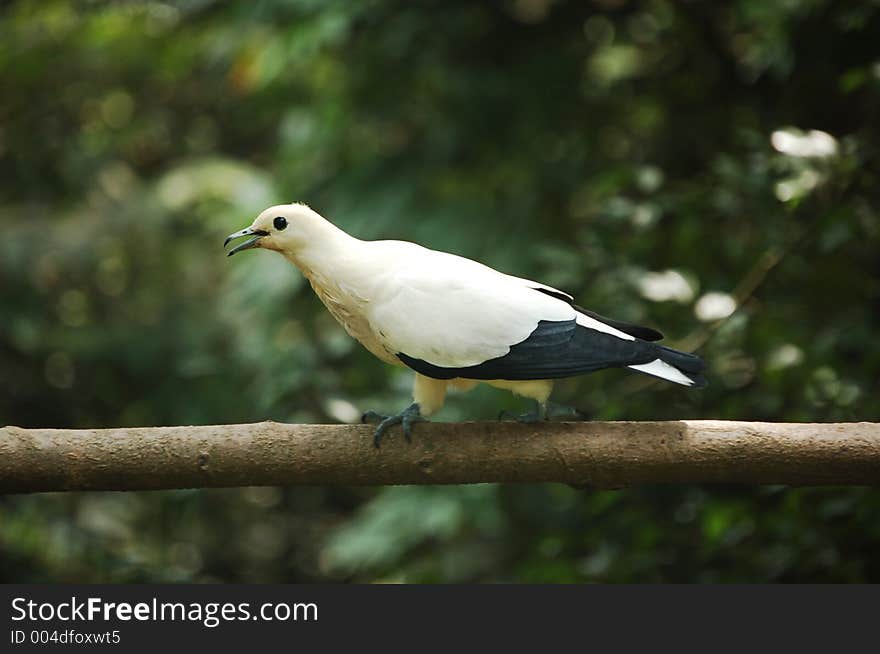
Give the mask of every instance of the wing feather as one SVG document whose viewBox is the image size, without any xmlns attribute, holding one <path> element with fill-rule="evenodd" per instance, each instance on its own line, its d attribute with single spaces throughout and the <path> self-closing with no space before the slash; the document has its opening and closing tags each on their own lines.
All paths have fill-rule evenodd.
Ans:
<svg viewBox="0 0 880 654">
<path fill-rule="evenodd" d="M 372 329 L 387 350 L 422 360 L 436 366 L 457 368 L 473 366 L 507 354 L 512 346 L 527 339 L 542 321 L 573 321 L 578 313 L 566 302 L 532 290 L 517 280 L 478 263 L 452 255 L 420 248 L 416 250 L 397 248 L 389 255 L 383 283 L 366 307 L 367 317 Z"/>
<path fill-rule="evenodd" d="M 514 380 L 562 378 L 609 367 L 648 363 L 656 358 L 655 345 L 644 342 L 660 335 L 655 331 L 604 318 L 574 305 L 572 297 L 556 289 L 505 274 L 468 259 L 398 242 L 386 242 L 384 280 L 367 306 L 369 324 L 386 349 L 411 368 L 435 378 L 501 379 Z M 637 341 L 643 335 L 653 337 Z"/>
<path fill-rule="evenodd" d="M 527 339 L 509 348 L 508 353 L 476 365 L 460 367 L 439 366 L 402 352 L 397 355 L 407 366 L 426 376 L 441 379 L 457 378 L 487 380 L 497 379 L 515 380 L 553 379 L 573 376 L 611 367 L 619 367 L 649 363 L 657 358 L 657 345 L 642 341 L 622 339 L 610 334 L 581 326 L 574 320 L 564 321 L 542 321 Z"/>
</svg>

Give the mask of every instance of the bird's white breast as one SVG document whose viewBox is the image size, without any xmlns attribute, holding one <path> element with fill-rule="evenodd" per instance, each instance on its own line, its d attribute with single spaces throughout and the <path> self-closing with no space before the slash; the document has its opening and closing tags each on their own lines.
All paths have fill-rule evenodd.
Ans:
<svg viewBox="0 0 880 654">
<path fill-rule="evenodd" d="M 366 317 L 366 309 L 370 299 L 362 295 L 356 288 L 339 280 L 333 280 L 312 271 L 303 271 L 314 291 L 330 313 L 342 326 L 348 334 L 357 340 L 371 353 L 385 362 L 396 365 L 403 365 L 398 358 L 384 346 L 372 329 Z"/>
</svg>

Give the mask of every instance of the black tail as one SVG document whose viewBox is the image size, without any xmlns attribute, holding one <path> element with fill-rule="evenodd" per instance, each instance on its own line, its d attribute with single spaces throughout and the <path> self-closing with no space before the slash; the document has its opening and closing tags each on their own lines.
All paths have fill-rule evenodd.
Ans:
<svg viewBox="0 0 880 654">
<path fill-rule="evenodd" d="M 695 387 L 703 387 L 707 386 L 708 382 L 704 374 L 706 367 L 705 362 L 699 356 L 692 354 L 680 351 L 661 345 L 657 345 L 660 359 L 678 369 L 688 377 L 692 379 Z"/>
</svg>

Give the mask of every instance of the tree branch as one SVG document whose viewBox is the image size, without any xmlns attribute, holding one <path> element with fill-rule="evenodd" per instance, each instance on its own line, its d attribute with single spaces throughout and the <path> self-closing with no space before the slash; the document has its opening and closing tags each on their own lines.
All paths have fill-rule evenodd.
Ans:
<svg viewBox="0 0 880 654">
<path fill-rule="evenodd" d="M 880 423 L 759 423 L 716 421 L 675 421 L 671 422 L 584 422 L 529 424 L 493 422 L 469 423 L 430 423 L 417 425 L 413 444 L 408 444 L 394 431 L 377 451 L 372 445 L 372 427 L 356 425 L 304 425 L 267 422 L 237 425 L 67 430 L 0 428 L 0 493 L 88 490 L 135 490 L 272 485 L 320 485 L 445 484 L 495 482 L 560 482 L 606 488 L 649 483 L 716 483 L 818 485 L 880 485 Z"/>
</svg>

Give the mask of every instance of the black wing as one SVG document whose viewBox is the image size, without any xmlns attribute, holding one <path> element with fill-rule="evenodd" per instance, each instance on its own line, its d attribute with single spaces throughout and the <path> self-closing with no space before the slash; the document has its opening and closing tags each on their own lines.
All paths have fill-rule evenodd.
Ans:
<svg viewBox="0 0 880 654">
<path fill-rule="evenodd" d="M 577 311 L 606 324 L 634 337 L 647 341 L 658 341 L 664 338 L 662 333 L 654 329 L 605 317 L 595 312 L 583 308 L 577 305 L 572 303 L 572 307 Z"/>
<path fill-rule="evenodd" d="M 527 339 L 512 346 L 507 354 L 473 366 L 454 368 L 438 366 L 402 353 L 396 355 L 406 365 L 423 375 L 438 379 L 460 378 L 482 380 L 531 380 L 569 377 L 606 368 L 649 363 L 658 357 L 658 346 L 644 341 L 622 339 L 615 336 L 580 326 L 573 320 L 567 321 L 541 321 Z"/>
<path fill-rule="evenodd" d="M 647 341 L 657 341 L 664 338 L 662 333 L 651 328 L 637 325 L 609 318 L 575 304 L 569 295 L 559 292 L 555 292 L 551 289 L 539 288 L 533 288 L 535 290 L 565 302 L 572 306 L 575 310 L 594 319 L 604 323 L 634 337 Z"/>
</svg>

